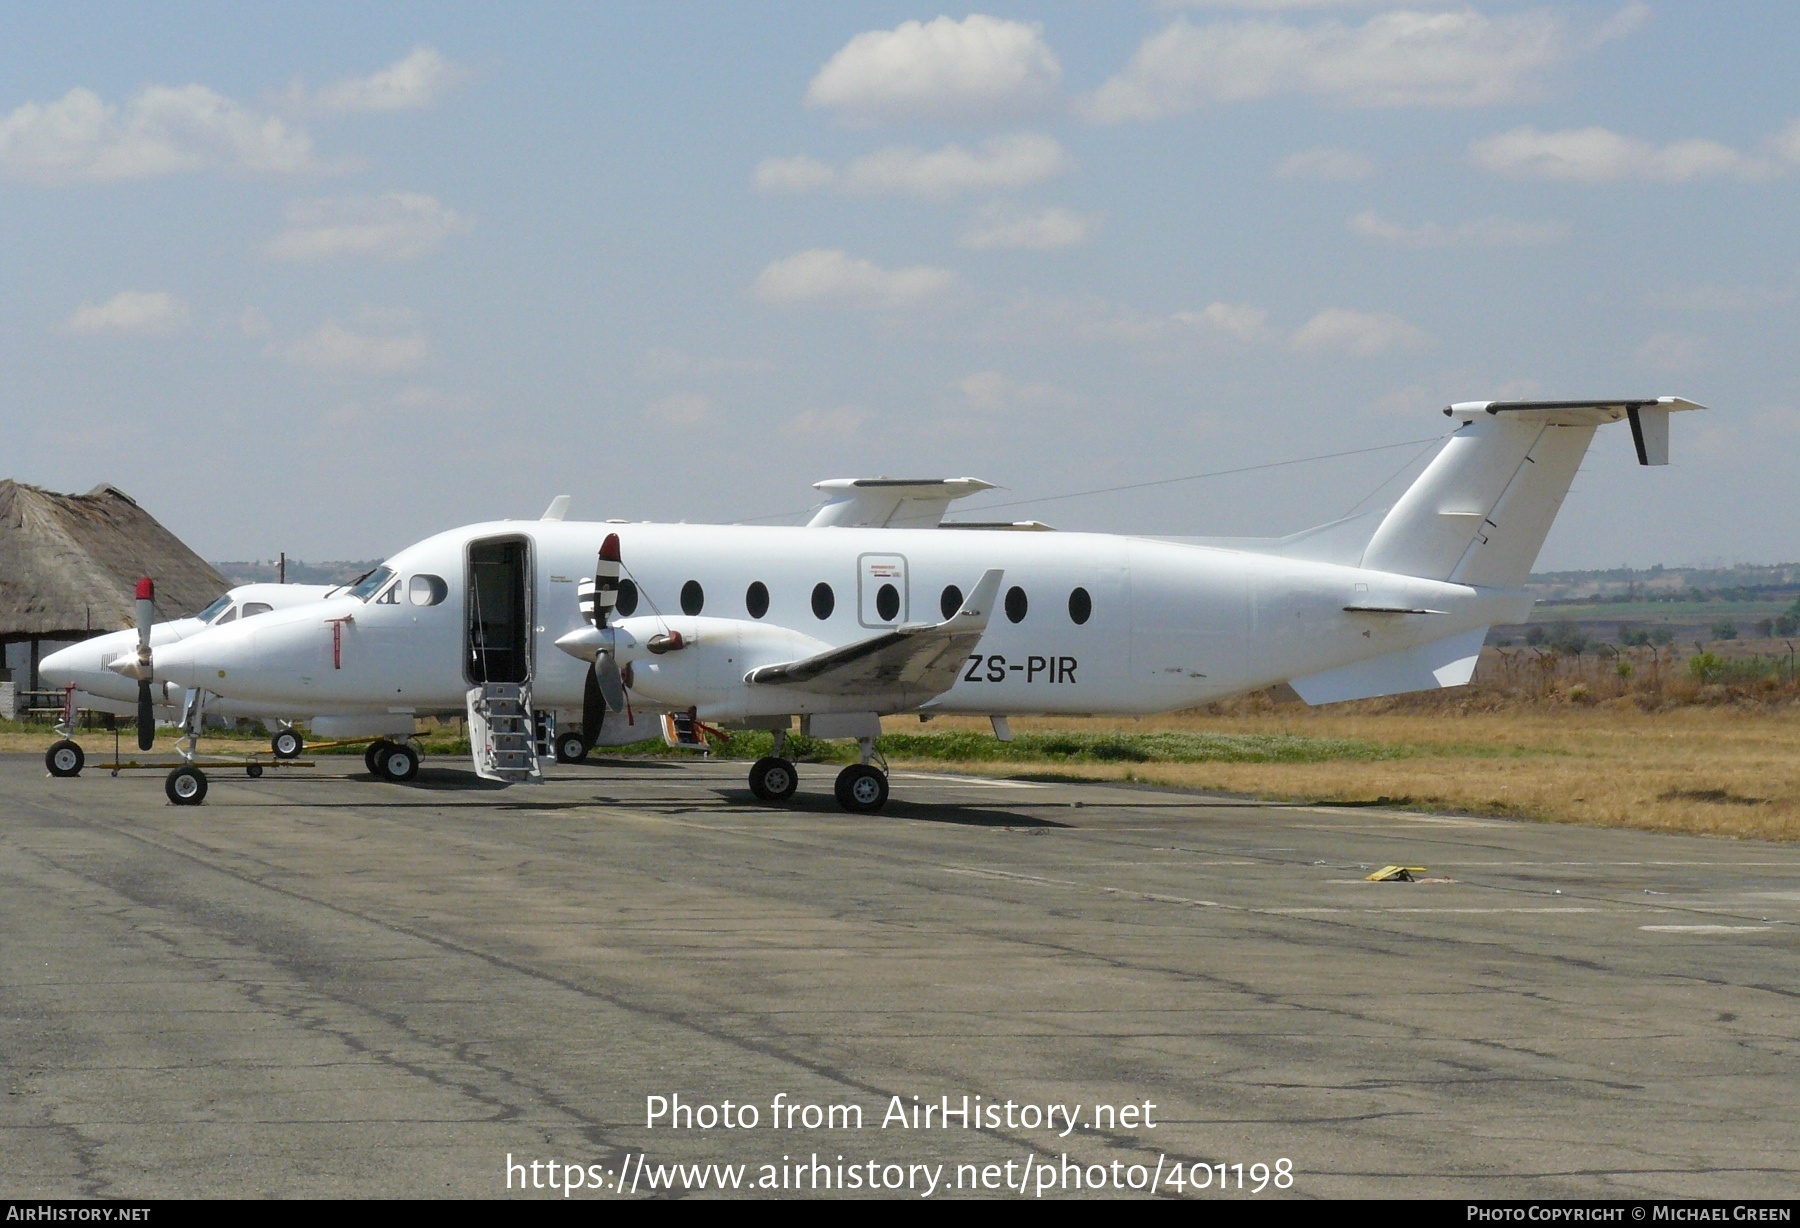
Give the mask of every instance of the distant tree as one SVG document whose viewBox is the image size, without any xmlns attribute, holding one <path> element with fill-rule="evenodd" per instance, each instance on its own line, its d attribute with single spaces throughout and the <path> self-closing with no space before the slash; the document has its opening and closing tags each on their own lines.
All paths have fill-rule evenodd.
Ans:
<svg viewBox="0 0 1800 1228">
<path fill-rule="evenodd" d="M 1534 624 L 1528 627 L 1524 638 L 1527 645 L 1536 647 L 1542 645 L 1548 637 L 1546 630 L 1542 625 Z"/>
<path fill-rule="evenodd" d="M 1800 629 L 1800 619 L 1791 612 L 1780 615 L 1773 620 L 1772 632 L 1775 636 L 1786 638 L 1794 636 Z"/>
<path fill-rule="evenodd" d="M 1739 634 L 1738 628 L 1734 621 L 1727 619 L 1720 619 L 1713 623 L 1711 628 L 1713 640 L 1735 640 Z"/>
<path fill-rule="evenodd" d="M 1593 638 L 1572 620 L 1564 618 L 1557 621 L 1550 630 L 1548 637 L 1549 645 L 1559 652 L 1579 657 L 1593 645 Z"/>
<path fill-rule="evenodd" d="M 1759 638 L 1770 638 L 1774 633 L 1774 620 L 1770 618 L 1765 618 L 1758 621 L 1754 627 Z"/>
<path fill-rule="evenodd" d="M 1621 645 L 1627 647 L 1640 647 L 1647 646 L 1650 642 L 1650 635 L 1641 628 L 1630 624 L 1621 624 L 1618 635 L 1618 640 Z"/>
<path fill-rule="evenodd" d="M 1667 646 L 1672 643 L 1674 636 L 1673 631 L 1666 627 L 1659 627 L 1651 630 L 1650 637 L 1652 643 L 1659 647 Z"/>
</svg>

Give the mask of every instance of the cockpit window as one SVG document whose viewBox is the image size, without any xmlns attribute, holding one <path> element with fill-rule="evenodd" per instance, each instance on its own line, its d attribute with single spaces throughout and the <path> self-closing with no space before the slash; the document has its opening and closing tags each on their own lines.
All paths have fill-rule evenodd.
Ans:
<svg viewBox="0 0 1800 1228">
<path fill-rule="evenodd" d="M 232 599 L 229 593 L 221 596 L 198 613 L 195 617 L 203 622 L 209 623 L 232 604 Z"/>
<path fill-rule="evenodd" d="M 366 602 L 377 593 L 395 577 L 395 572 L 386 567 L 380 567 L 350 589 L 348 594 Z"/>
<path fill-rule="evenodd" d="M 230 607 L 209 625 L 220 626 L 235 620 L 239 614 L 235 607 Z"/>
</svg>

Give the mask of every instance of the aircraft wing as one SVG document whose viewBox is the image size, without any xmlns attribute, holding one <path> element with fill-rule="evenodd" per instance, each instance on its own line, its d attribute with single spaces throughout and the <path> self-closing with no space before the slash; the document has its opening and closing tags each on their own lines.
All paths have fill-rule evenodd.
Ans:
<svg viewBox="0 0 1800 1228">
<path fill-rule="evenodd" d="M 833 648 L 800 660 L 760 667 L 746 675 L 746 682 L 757 685 L 785 685 L 815 693 L 840 696 L 864 695 L 901 695 L 915 703 L 949 690 L 955 683 L 961 666 L 985 632 L 1004 575 L 1000 568 L 987 570 L 955 615 L 941 623 L 905 625 L 858 642 Z"/>
</svg>

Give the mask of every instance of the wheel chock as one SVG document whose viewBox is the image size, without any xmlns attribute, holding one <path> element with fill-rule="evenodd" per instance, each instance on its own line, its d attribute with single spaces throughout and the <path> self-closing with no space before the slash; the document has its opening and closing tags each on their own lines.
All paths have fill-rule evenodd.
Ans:
<svg viewBox="0 0 1800 1228">
<path fill-rule="evenodd" d="M 1376 882 L 1394 881 L 1407 882 L 1415 882 L 1418 876 L 1426 873 L 1427 868 L 1422 866 L 1410 866 L 1388 865 L 1367 876 L 1365 881 Z"/>
</svg>

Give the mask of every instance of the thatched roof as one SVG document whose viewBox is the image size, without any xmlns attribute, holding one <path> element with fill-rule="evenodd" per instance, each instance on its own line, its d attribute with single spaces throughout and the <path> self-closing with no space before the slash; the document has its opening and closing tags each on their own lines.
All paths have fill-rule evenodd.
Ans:
<svg viewBox="0 0 1800 1228">
<path fill-rule="evenodd" d="M 117 488 L 102 484 L 84 495 L 63 495 L 8 480 L 0 480 L 0 641 L 28 638 L 80 638 L 90 627 L 97 632 L 135 625 L 134 591 L 138 579 L 149 575 L 155 582 L 159 620 L 197 613 L 228 587 L 223 577 Z"/>
</svg>

